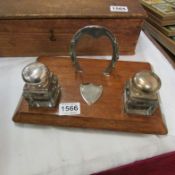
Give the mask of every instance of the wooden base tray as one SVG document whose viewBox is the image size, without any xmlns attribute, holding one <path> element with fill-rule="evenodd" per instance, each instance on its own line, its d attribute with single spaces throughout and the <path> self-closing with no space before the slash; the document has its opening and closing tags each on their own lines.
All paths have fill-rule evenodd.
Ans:
<svg viewBox="0 0 175 175">
<path fill-rule="evenodd" d="M 22 98 L 15 115 L 14 114 L 13 120 L 14 122 L 35 124 L 46 125 L 52 125 L 68 127 L 93 128 L 98 129 L 104 129 L 120 131 L 141 133 L 154 134 L 166 134 L 167 130 L 162 119 L 160 109 L 157 109 L 153 116 L 127 115 L 124 111 L 123 98 L 124 88 L 125 82 L 137 72 L 144 70 L 150 70 L 150 65 L 147 63 L 130 62 L 122 61 L 118 61 L 115 69 L 110 76 L 107 77 L 102 74 L 103 69 L 104 69 L 110 61 L 104 60 L 80 59 L 80 63 L 84 71 L 81 75 L 77 74 L 69 58 L 51 57 L 41 57 L 37 60 L 43 63 L 48 66 L 50 70 L 54 72 L 58 76 L 61 86 L 61 95 L 59 103 L 76 102 L 80 102 L 81 108 L 81 114 L 74 116 L 59 116 L 59 111 L 58 107 L 54 108 L 29 108 L 27 102 Z M 103 85 L 103 93 L 100 99 L 94 104 L 90 106 L 85 103 L 80 94 L 79 87 L 81 82 L 89 82 Z"/>
</svg>

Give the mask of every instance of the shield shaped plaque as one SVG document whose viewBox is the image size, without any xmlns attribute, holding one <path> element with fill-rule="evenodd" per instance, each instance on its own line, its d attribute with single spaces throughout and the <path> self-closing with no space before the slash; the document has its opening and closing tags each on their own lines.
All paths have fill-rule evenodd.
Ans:
<svg viewBox="0 0 175 175">
<path fill-rule="evenodd" d="M 80 92 L 82 97 L 87 104 L 90 105 L 94 103 L 101 97 L 103 89 L 103 86 L 101 85 L 97 85 L 90 83 L 83 83 L 85 84 L 81 84 L 80 87 Z"/>
</svg>

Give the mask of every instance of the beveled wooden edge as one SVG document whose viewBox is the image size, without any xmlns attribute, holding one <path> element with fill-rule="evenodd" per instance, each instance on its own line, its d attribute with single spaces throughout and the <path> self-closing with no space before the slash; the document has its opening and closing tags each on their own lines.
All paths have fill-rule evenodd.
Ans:
<svg viewBox="0 0 175 175">
<path fill-rule="evenodd" d="M 102 18 L 101 15 L 87 16 L 89 15 L 84 16 L 76 15 L 73 16 L 69 15 L 42 15 L 38 14 L 37 16 L 37 14 L 33 15 L 23 15 L 19 14 L 21 15 L 16 14 L 15 16 L 13 15 L 5 15 L 0 17 L 0 20 L 21 20 L 19 19 L 23 20 L 21 19 L 27 20 L 31 20 L 48 19 L 66 19 L 64 18 L 69 19 L 143 19 L 143 20 L 147 18 L 148 17 L 146 13 L 143 15 L 126 15 L 122 14 L 117 16 L 111 15 L 104 15 Z"/>
<path fill-rule="evenodd" d="M 142 126 L 135 128 L 132 121 L 116 121 L 111 119 L 111 120 L 104 119 L 100 119 L 100 121 L 99 123 L 99 119 L 89 118 L 85 118 L 73 116 L 65 116 L 67 117 L 60 116 L 54 116 L 54 120 L 53 117 L 53 115 L 49 115 L 49 114 L 43 116 L 43 114 L 37 114 L 37 115 L 29 113 L 19 113 L 17 112 L 12 118 L 15 123 L 31 124 L 44 125 L 53 126 L 64 127 L 79 128 L 84 129 L 82 128 L 91 129 L 96 129 L 100 130 L 124 132 L 133 133 L 152 134 L 165 135 L 169 132 L 168 131 L 164 123 L 162 123 L 162 130 L 158 129 L 155 126 L 155 130 L 150 131 L 145 129 L 147 127 L 147 123 L 145 123 L 145 127 L 143 127 L 143 122 L 139 122 L 142 123 Z M 57 121 L 57 117 L 60 117 L 59 121 L 58 119 Z M 156 125 L 156 121 L 152 124 Z M 49 119 L 49 117 L 52 117 L 52 120 Z M 128 125 L 130 128 L 130 130 L 128 130 Z M 45 118 L 43 121 L 42 118 L 45 117 Z M 124 122 L 127 125 L 123 125 Z M 40 122 L 42 119 L 42 123 Z M 137 124 L 139 123 L 138 121 Z M 117 125 L 117 130 L 116 128 Z M 47 120 L 46 118 L 47 116 Z M 29 119 L 30 117 L 30 121 Z"/>
</svg>

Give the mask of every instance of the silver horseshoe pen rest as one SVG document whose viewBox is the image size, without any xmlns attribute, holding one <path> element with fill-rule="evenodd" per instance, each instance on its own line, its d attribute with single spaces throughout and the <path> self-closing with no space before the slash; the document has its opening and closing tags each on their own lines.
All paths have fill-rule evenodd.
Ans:
<svg viewBox="0 0 175 175">
<path fill-rule="evenodd" d="M 119 52 L 118 43 L 115 37 L 111 31 L 104 27 L 95 25 L 90 25 L 92 26 L 87 26 L 77 31 L 73 37 L 71 41 L 70 48 L 70 54 L 72 61 L 75 66 L 76 71 L 81 72 L 83 71 L 78 62 L 76 52 L 76 47 L 81 37 L 86 34 L 87 35 L 89 35 L 95 38 L 100 38 L 98 37 L 106 36 L 111 42 L 113 51 L 112 54 L 112 59 L 110 63 L 107 67 L 103 72 L 104 75 L 109 75 L 112 71 L 115 66 L 116 63 L 119 58 Z"/>
<path fill-rule="evenodd" d="M 115 66 L 116 63 L 119 58 L 119 53 L 118 44 L 115 37 L 112 33 L 112 32 L 107 29 L 104 27 L 94 25 L 96 26 L 87 26 L 83 28 L 76 32 L 71 41 L 70 49 L 71 53 L 71 58 L 77 72 L 81 72 L 83 71 L 78 62 L 76 54 L 76 47 L 80 39 L 83 35 L 89 35 L 95 38 L 100 38 L 98 37 L 106 36 L 111 42 L 113 51 L 112 55 L 112 59 L 108 66 L 107 67 L 103 72 L 104 75 L 110 75 L 110 74 Z M 85 102 L 89 105 L 90 105 L 96 102 L 102 95 L 103 90 L 103 86 L 101 85 L 97 85 L 89 82 L 87 83 L 81 83 L 80 86 L 80 93 Z"/>
</svg>

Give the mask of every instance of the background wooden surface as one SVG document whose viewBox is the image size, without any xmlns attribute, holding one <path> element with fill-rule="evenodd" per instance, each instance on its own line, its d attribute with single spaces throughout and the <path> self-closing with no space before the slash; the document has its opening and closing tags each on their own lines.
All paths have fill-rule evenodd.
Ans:
<svg viewBox="0 0 175 175">
<path fill-rule="evenodd" d="M 145 18 L 145 13 L 138 0 L 134 0 L 134 2 L 129 0 L 94 0 L 65 0 L 67 1 L 59 0 L 27 0 L 23 1 L 15 0 L 7 0 L 5 1 L 0 1 L 0 18 L 10 18 L 14 19 L 14 18 L 18 19 L 29 18 L 80 18 L 117 18 L 115 17 L 124 18 Z M 129 9 L 128 13 L 111 13 L 109 9 L 110 5 L 127 6 Z"/>
<path fill-rule="evenodd" d="M 151 24 L 145 21 L 143 27 L 143 29 L 148 31 L 150 34 L 151 35 L 159 42 L 165 47 L 174 55 L 175 55 L 175 44 L 174 40 L 164 34 Z"/>
<path fill-rule="evenodd" d="M 61 0 L 27 0 L 23 1 L 15 0 L 8 0 L 6 1 L 0 1 L 0 56 L 26 56 L 57 55 L 64 56 L 69 55 L 69 49 L 70 41 L 77 30 L 88 25 L 100 25 L 105 27 L 112 31 L 118 40 L 120 49 L 120 54 L 131 55 L 135 53 L 135 49 L 143 20 L 147 15 L 137 0 L 134 3 L 129 0 L 118 0 L 117 2 L 114 0 L 69 0 L 65 1 Z M 107 38 L 103 37 L 95 42 L 91 37 L 85 36 L 81 41 L 77 49 L 80 56 L 81 55 L 111 55 L 111 46 Z M 128 13 L 114 12 L 110 12 L 110 5 L 127 6 L 128 8 Z"/>
<path fill-rule="evenodd" d="M 103 26 L 107 28 L 113 32 L 119 43 L 120 54 L 135 54 L 135 47 L 138 39 L 142 24 L 143 20 L 139 19 L 52 19 L 46 20 L 44 19 L 36 20 L 0 20 L 0 56 L 27 56 L 50 55 L 59 55 L 64 56 L 69 55 L 69 50 L 70 42 L 73 36 L 79 29 L 88 25 L 98 25 Z M 77 54 L 82 55 L 112 55 L 112 49 L 111 44 L 108 38 L 104 37 L 97 39 L 84 35 L 80 41 L 77 47 Z"/>
<path fill-rule="evenodd" d="M 53 125 L 71 127 L 92 128 L 113 130 L 129 132 L 162 134 L 166 134 L 167 130 L 162 119 L 160 109 L 157 109 L 154 115 L 149 117 L 132 115 L 128 115 L 124 113 L 123 98 L 123 93 L 125 82 L 132 76 L 137 72 L 143 70 L 149 70 L 151 66 L 147 63 L 127 62 L 118 61 L 116 67 L 111 76 L 107 77 L 102 74 L 103 69 L 104 69 L 110 61 L 102 60 L 97 60 L 81 59 L 80 63 L 85 72 L 81 76 L 75 73 L 75 70 L 71 63 L 70 58 L 48 57 L 42 57 L 37 60 L 47 65 L 51 71 L 58 75 L 60 81 L 61 87 L 61 95 L 60 102 L 80 102 L 81 106 L 81 114 L 76 116 L 59 116 L 58 107 L 53 109 L 29 108 L 27 103 L 23 98 L 21 101 L 19 106 L 13 119 L 15 122 L 24 123 L 38 124 L 43 125 Z M 82 98 L 79 91 L 79 84 L 85 82 L 89 82 L 103 85 L 104 88 L 102 96 L 96 103 L 90 106 L 85 103 Z"/>
</svg>

